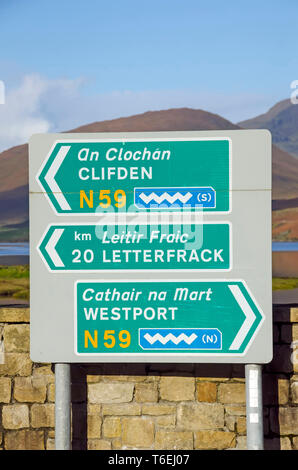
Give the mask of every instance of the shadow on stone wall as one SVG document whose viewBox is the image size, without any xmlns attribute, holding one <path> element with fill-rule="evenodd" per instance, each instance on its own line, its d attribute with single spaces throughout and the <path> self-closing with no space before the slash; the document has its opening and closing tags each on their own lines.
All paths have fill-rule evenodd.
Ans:
<svg viewBox="0 0 298 470">
<path fill-rule="evenodd" d="M 214 383 L 224 381 L 228 384 L 231 380 L 236 379 L 244 381 L 245 374 L 244 365 L 218 364 L 175 364 L 169 363 L 161 364 L 157 363 L 149 364 L 116 364 L 73 364 L 71 367 L 72 391 L 72 429 L 73 433 L 72 444 L 72 449 L 85 450 L 88 448 L 88 424 L 87 419 L 91 418 L 88 410 L 88 384 L 101 380 L 134 381 L 136 382 L 158 377 L 192 377 L 195 379 L 199 378 L 207 381 L 214 380 Z M 174 404 L 178 405 L 178 401 Z"/>
<path fill-rule="evenodd" d="M 265 434 L 264 446 L 265 450 L 278 450 L 282 449 L 282 435 L 293 434 L 288 432 L 291 425 L 288 421 L 292 421 L 287 406 L 291 400 L 289 384 L 292 375 L 294 371 L 292 359 L 293 331 L 293 318 L 291 318 L 291 307 L 296 309 L 296 305 L 287 306 L 283 305 L 273 307 L 273 323 L 274 327 L 273 336 L 273 360 L 263 368 L 263 395 L 264 417 L 264 436 Z M 283 446 L 287 447 L 286 442 Z"/>
</svg>

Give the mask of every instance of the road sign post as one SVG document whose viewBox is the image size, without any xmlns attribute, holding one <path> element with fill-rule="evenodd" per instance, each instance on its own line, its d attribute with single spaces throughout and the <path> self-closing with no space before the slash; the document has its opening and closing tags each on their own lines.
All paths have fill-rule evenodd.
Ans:
<svg viewBox="0 0 298 470">
<path fill-rule="evenodd" d="M 71 450 L 71 385 L 70 364 L 66 364 L 56 363 L 55 366 L 55 450 Z"/>
<path fill-rule="evenodd" d="M 262 365 L 248 364 L 245 367 L 246 393 L 246 409 L 247 431 L 247 450 L 263 450 L 264 446 L 263 425 L 263 411 L 262 388 Z"/>
<path fill-rule="evenodd" d="M 267 131 L 257 130 L 224 131 L 35 135 L 29 143 L 30 205 L 31 358 L 35 361 L 57 363 L 57 380 L 59 380 L 59 365 L 84 362 L 179 362 L 263 364 L 272 359 L 271 230 L 271 136 Z M 255 383 L 260 384 L 260 371 L 247 366 L 248 426 L 248 445 L 254 447 L 252 434 L 261 433 L 261 398 L 256 411 L 252 406 L 256 391 L 251 386 L 254 374 L 258 374 Z M 57 425 L 65 419 L 58 412 Z M 69 391 L 69 382 L 63 382 Z M 69 407 L 68 401 L 61 407 Z"/>
</svg>

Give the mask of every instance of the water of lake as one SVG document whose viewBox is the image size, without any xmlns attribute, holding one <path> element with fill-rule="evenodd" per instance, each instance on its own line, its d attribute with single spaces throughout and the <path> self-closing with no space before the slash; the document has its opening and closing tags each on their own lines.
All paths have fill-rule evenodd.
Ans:
<svg viewBox="0 0 298 470">
<path fill-rule="evenodd" d="M 0 257 L 3 256 L 28 256 L 29 254 L 29 243 L 27 242 L 11 243 L 6 243 L 2 242 L 1 244 L 0 242 Z"/>
<path fill-rule="evenodd" d="M 275 252 L 294 251 L 298 251 L 298 242 L 273 242 L 272 245 L 272 251 Z"/>
</svg>

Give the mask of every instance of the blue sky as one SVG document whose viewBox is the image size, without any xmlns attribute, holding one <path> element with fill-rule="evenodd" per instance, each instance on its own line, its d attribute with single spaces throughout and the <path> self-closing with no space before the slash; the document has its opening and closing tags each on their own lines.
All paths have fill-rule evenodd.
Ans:
<svg viewBox="0 0 298 470">
<path fill-rule="evenodd" d="M 0 148 L 25 138 L 31 126 L 33 131 L 40 127 L 42 131 L 64 130 L 93 121 L 134 114 L 148 110 L 187 106 L 217 113 L 235 122 L 263 112 L 279 100 L 291 96 L 290 83 L 298 77 L 297 32 L 298 2 L 294 0 L 225 0 L 206 1 L 196 0 L 116 0 L 112 1 L 86 0 L 0 0 L 0 79 L 4 81 L 6 89 L 6 104 L 0 106 L 0 126 L 7 115 L 15 124 L 26 117 L 28 126 L 18 136 L 11 126 L 9 139 L 0 133 Z M 18 101 L 21 109 L 21 120 L 18 111 Z"/>
</svg>

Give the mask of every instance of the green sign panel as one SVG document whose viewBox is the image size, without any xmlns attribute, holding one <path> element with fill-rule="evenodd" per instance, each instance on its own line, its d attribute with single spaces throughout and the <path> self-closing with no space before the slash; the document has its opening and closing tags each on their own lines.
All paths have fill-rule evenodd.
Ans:
<svg viewBox="0 0 298 470">
<path fill-rule="evenodd" d="M 49 153 L 37 178 L 42 190 L 47 196 L 55 212 L 59 214 L 91 214 L 104 212 L 119 213 L 131 213 L 149 211 L 179 212 L 186 211 L 230 212 L 230 140 L 226 138 L 183 139 L 174 139 L 119 140 L 113 139 L 109 140 L 71 141 L 56 142 Z"/>
<path fill-rule="evenodd" d="M 77 281 L 75 288 L 75 331 L 76 355 L 104 355 L 119 354 L 127 356 L 152 354 L 175 355 L 184 355 L 191 353 L 202 355 L 226 356 L 243 355 L 247 350 L 263 319 L 263 314 L 256 304 L 243 281 L 221 280 L 181 281 L 105 281 Z"/>
<path fill-rule="evenodd" d="M 41 255 L 48 269 L 52 271 L 100 271 L 145 270 L 186 270 L 219 271 L 231 269 L 231 250 L 230 223 L 212 223 L 177 224 L 164 224 L 148 225 L 144 224 L 132 225 L 69 224 L 57 224 L 49 226 L 38 248 Z"/>
</svg>

